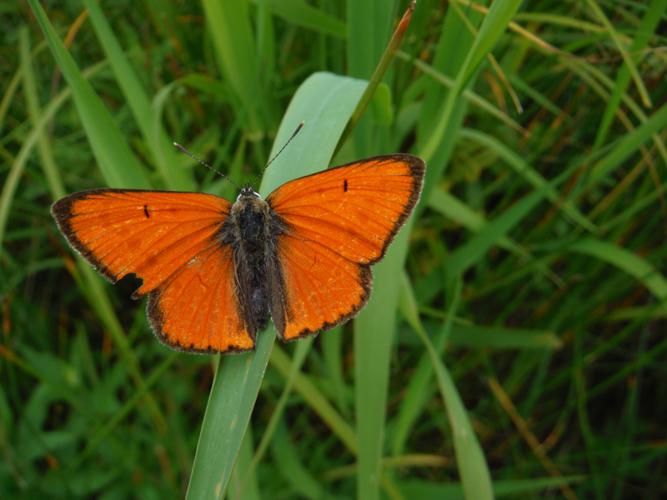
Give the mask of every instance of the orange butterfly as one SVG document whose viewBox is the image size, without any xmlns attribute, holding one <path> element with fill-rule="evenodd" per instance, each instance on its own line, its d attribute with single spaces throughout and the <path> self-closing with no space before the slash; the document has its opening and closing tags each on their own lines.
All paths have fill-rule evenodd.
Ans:
<svg viewBox="0 0 667 500">
<path fill-rule="evenodd" d="M 243 188 L 234 203 L 210 194 L 120 189 L 97 189 L 75 193 L 54 203 L 51 211 L 59 227 L 71 245 L 112 283 L 131 273 L 144 280 L 132 298 L 148 294 L 147 315 L 157 337 L 170 347 L 188 351 L 209 353 L 254 350 L 256 332 L 266 327 L 270 315 L 280 338 L 287 341 L 326 330 L 354 316 L 367 301 L 371 287 L 370 265 L 377 262 L 418 201 L 425 171 L 424 161 L 411 155 L 399 154 L 368 158 L 284 183 L 264 200 L 250 187 Z"/>
</svg>

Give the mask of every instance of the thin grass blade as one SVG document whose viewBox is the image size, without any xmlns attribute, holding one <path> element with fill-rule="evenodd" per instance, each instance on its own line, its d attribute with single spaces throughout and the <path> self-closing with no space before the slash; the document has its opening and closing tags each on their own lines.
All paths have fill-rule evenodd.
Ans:
<svg viewBox="0 0 667 500">
<path fill-rule="evenodd" d="M 460 95 L 469 84 L 473 76 L 478 70 L 480 64 L 495 45 L 504 32 L 521 4 L 521 0 L 494 1 L 484 19 L 475 40 L 459 70 L 455 79 L 453 88 L 449 91 L 442 112 L 435 122 L 433 130 L 418 153 L 428 162 L 433 159 L 435 154 L 443 149 L 441 143 L 448 137 L 453 137 L 460 126 L 462 118 L 463 108 L 458 104 Z M 453 142 L 438 159 L 438 164 L 427 173 L 427 180 L 424 191 L 428 195 L 435 179 L 439 179 L 444 170 Z M 447 50 L 453 50 L 453 46 L 449 46 Z M 454 140 L 450 138 L 448 143 Z"/>
<path fill-rule="evenodd" d="M 84 4 L 88 10 L 89 15 L 99 41 L 107 56 L 115 77 L 120 86 L 147 145 L 152 154 L 153 159 L 167 188 L 175 190 L 194 190 L 195 185 L 187 170 L 176 168 L 178 162 L 176 158 L 177 153 L 161 124 L 152 119 L 153 112 L 149 98 L 133 67 L 128 60 L 119 42 L 96 0 L 84 0 Z"/>
<path fill-rule="evenodd" d="M 569 247 L 569 251 L 585 254 L 597 258 L 618 268 L 641 282 L 655 297 L 661 301 L 667 300 L 667 279 L 655 267 L 645 260 L 626 249 L 612 243 L 592 238 L 588 238 L 581 240 Z"/>
<path fill-rule="evenodd" d="M 444 402 L 452 432 L 458 469 L 466 499 L 477 500 L 494 498 L 491 477 L 485 458 L 469 419 L 468 414 L 449 372 L 441 359 L 439 354 L 421 327 L 415 330 L 426 346 L 435 374 L 441 396 Z M 456 312 L 460 298 L 461 286 L 460 280 L 456 281 L 453 298 L 448 311 L 448 318 L 443 327 L 443 337 L 448 337 L 453 318 Z"/>
<path fill-rule="evenodd" d="M 94 153 L 101 172 L 110 187 L 149 188 L 150 184 L 142 166 L 135 158 L 110 113 L 83 75 L 57 35 L 46 14 L 37 0 L 27 0 L 57 62 L 72 91 L 72 97 L 76 105 L 82 124 Z"/>
<path fill-rule="evenodd" d="M 340 38 L 346 38 L 346 30 L 345 23 L 321 9 L 319 9 L 307 3 L 303 0 L 268 0 L 266 3 L 273 14 L 295 25 L 310 29 L 320 33 Z M 259 0 L 253 0 L 253 3 L 259 3 Z"/>
<path fill-rule="evenodd" d="M 213 42 L 220 72 L 235 94 L 234 104 L 237 116 L 245 124 L 245 128 L 251 137 L 258 138 L 264 132 L 272 113 L 273 103 L 268 100 L 263 83 L 265 79 L 256 57 L 257 49 L 251 26 L 248 0 L 228 0 L 224 2 L 216 0 L 202 0 L 207 22 Z"/>
</svg>

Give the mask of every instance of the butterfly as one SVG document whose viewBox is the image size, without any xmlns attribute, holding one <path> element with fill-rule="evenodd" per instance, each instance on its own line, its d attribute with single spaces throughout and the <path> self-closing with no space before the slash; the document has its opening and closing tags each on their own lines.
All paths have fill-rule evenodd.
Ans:
<svg viewBox="0 0 667 500">
<path fill-rule="evenodd" d="M 143 281 L 132 297 L 148 296 L 147 315 L 155 335 L 168 346 L 183 351 L 209 353 L 254 350 L 256 333 L 266 328 L 270 316 L 281 340 L 290 341 L 329 329 L 353 317 L 367 302 L 372 287 L 370 265 L 381 259 L 393 237 L 411 213 L 420 196 L 426 166 L 420 158 L 402 153 L 365 159 L 292 180 L 275 189 L 265 200 L 250 187 L 243 187 L 234 203 L 215 195 L 200 193 L 125 189 L 95 189 L 71 194 L 52 204 L 51 213 L 71 246 L 113 283 L 132 273 Z"/>
</svg>

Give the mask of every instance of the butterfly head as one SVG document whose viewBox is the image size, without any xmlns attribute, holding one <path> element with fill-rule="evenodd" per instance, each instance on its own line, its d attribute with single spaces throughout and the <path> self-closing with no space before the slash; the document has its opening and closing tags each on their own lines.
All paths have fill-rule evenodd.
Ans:
<svg viewBox="0 0 667 500">
<path fill-rule="evenodd" d="M 242 188 L 238 196 L 236 201 L 240 201 L 242 199 L 248 199 L 261 198 L 261 197 L 252 187 L 248 186 Z"/>
</svg>

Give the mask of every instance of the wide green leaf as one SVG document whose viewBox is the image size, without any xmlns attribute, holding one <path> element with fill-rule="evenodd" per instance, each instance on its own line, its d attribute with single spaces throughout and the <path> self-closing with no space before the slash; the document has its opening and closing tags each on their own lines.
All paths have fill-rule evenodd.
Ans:
<svg viewBox="0 0 667 500">
<path fill-rule="evenodd" d="M 210 395 L 200 435 L 187 494 L 190 499 L 223 497 L 257 397 L 275 338 L 275 331 L 272 327 L 258 334 L 256 352 L 241 355 L 221 357 Z M 321 170 L 327 167 L 338 140 L 365 86 L 365 82 L 326 73 L 316 73 L 307 79 L 296 92 L 283 119 L 271 154 L 277 153 L 301 122 L 305 123 L 303 129 L 266 171 L 262 181 L 260 192 L 265 195 L 286 181 Z"/>
</svg>

